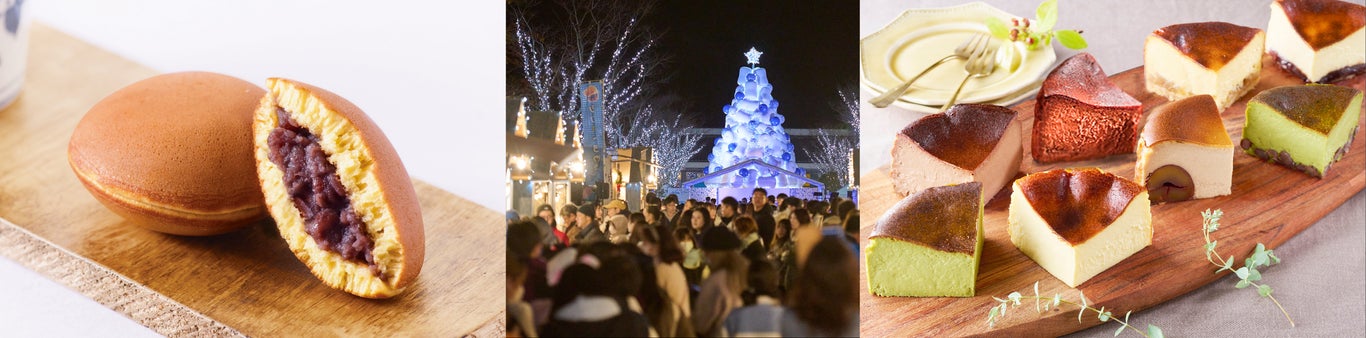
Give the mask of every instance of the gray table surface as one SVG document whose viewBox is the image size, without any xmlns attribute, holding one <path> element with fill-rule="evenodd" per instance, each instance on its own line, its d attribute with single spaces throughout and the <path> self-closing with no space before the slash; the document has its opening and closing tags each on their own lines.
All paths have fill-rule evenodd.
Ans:
<svg viewBox="0 0 1366 338">
<path fill-rule="evenodd" d="M 1359 192 L 1329 215 L 1275 250 L 1284 263 L 1264 269 L 1264 281 L 1274 287 L 1276 296 L 1295 320 L 1298 326 L 1292 328 L 1272 303 L 1248 289 L 1234 289 L 1236 278 L 1232 275 L 1155 307 L 1132 315 L 1131 322 L 1140 326 L 1157 325 L 1169 336 L 1277 336 L 1322 337 L 1362 336 L 1366 331 L 1366 242 L 1366 193 Z M 1107 72 L 1114 73 L 1142 65 L 1142 41 L 1151 31 L 1170 24 L 1207 21 L 1222 21 L 1265 29 L 1269 16 L 1269 1 L 1114 1 L 1078 1 L 1060 1 L 1058 28 L 1082 29 L 1090 47 L 1085 51 L 1093 54 Z M 914 1 L 862 0 L 861 5 L 861 37 L 873 33 L 908 8 L 926 8 L 959 5 L 966 1 L 931 0 Z M 1015 15 L 1033 17 L 1038 1 L 984 1 Z M 904 126 L 894 115 L 918 115 L 877 108 L 864 104 L 865 127 L 871 118 L 885 124 L 889 119 Z M 1073 334 L 1082 337 L 1112 336 L 1117 324 L 1109 323 Z M 880 162 L 862 164 L 865 171 L 885 165 L 886 157 L 871 157 Z M 1077 53 L 1055 44 L 1059 61 Z M 870 134 L 873 128 L 865 128 L 864 145 L 880 136 Z"/>
</svg>

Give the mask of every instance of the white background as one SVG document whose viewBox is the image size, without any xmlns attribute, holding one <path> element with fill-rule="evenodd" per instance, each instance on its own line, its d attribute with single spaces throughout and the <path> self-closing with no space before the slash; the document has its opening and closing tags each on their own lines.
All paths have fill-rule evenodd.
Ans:
<svg viewBox="0 0 1366 338">
<path fill-rule="evenodd" d="M 262 84 L 267 77 L 286 77 L 310 83 L 342 95 L 365 110 L 388 135 L 412 176 L 495 210 L 505 209 L 504 194 L 504 3 L 500 1 L 354 1 L 288 0 L 181 1 L 31 0 L 26 2 L 23 15 L 162 72 L 201 70 L 224 73 Z M 0 326 L 4 331 L 0 336 L 129 336 L 154 334 L 130 320 L 5 258 L 0 256 Z"/>
</svg>

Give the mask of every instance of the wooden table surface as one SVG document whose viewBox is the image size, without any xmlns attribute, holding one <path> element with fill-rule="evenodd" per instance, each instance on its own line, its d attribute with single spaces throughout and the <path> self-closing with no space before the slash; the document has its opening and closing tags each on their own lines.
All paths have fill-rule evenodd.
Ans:
<svg viewBox="0 0 1366 338">
<path fill-rule="evenodd" d="M 1366 186 L 1366 136 L 1359 130 L 1347 155 L 1320 180 L 1275 164 L 1264 163 L 1239 151 L 1234 155 L 1233 192 L 1228 196 L 1152 206 L 1154 233 L 1153 244 L 1079 286 L 1070 289 L 1013 246 L 1006 231 L 1010 188 L 1003 189 L 986 207 L 984 218 L 985 240 L 974 298 L 916 298 L 878 297 L 868 293 L 865 267 L 861 264 L 861 333 L 866 336 L 961 336 L 990 334 L 1012 336 L 1057 336 L 1101 324 L 1091 312 L 1079 323 L 1075 306 L 1038 314 L 1030 303 L 1013 310 L 992 328 L 987 328 L 987 313 L 996 303 L 991 297 L 1004 297 L 1013 291 L 1032 296 L 1034 282 L 1039 282 L 1039 294 L 1050 297 L 1059 293 L 1066 299 L 1075 301 L 1079 290 L 1097 307 L 1103 306 L 1121 316 L 1126 311 L 1142 311 L 1214 281 L 1230 272 L 1218 274 L 1204 256 L 1200 211 L 1216 207 L 1225 211 L 1221 229 L 1211 235 L 1219 241 L 1218 252 L 1238 256 L 1238 267 L 1258 241 L 1273 249 L 1329 213 Z M 1221 114 L 1236 146 L 1241 140 L 1246 101 L 1259 91 L 1298 82 L 1274 66 L 1269 57 L 1263 59 L 1262 79 L 1252 92 Z M 863 176 L 863 207 L 874 221 L 901 198 L 892 189 L 886 166 Z M 1133 178 L 1135 154 L 1113 156 L 1097 160 L 1040 165 L 1027 153 L 1021 165 L 1022 174 L 1054 169 L 1076 167 L 1098 167 L 1122 177 Z M 1168 100 L 1145 91 L 1142 67 L 1112 75 L 1110 80 L 1143 103 L 1145 113 Z M 1032 124 L 1034 104 L 1033 100 L 1013 106 L 1023 124 L 1026 153 Z M 1361 90 L 1366 86 L 1366 77 L 1359 77 L 1340 83 Z M 866 246 L 873 222 L 865 222 L 860 241 Z M 1359 123 L 1366 128 L 1366 117 Z"/>
<path fill-rule="evenodd" d="M 497 212 L 419 181 L 414 181 L 426 227 L 427 254 L 423 274 L 404 294 L 389 300 L 367 300 L 325 287 L 291 254 L 269 220 L 230 234 L 200 238 L 165 235 L 137 228 L 103 207 L 83 189 L 66 162 L 66 146 L 76 123 L 96 101 L 124 86 L 157 72 L 40 24 L 33 25 L 27 80 L 22 94 L 12 106 L 0 112 L 0 253 L 93 299 L 164 335 L 243 335 L 270 336 L 303 334 L 325 336 L 499 336 L 504 329 L 504 223 Z"/>
</svg>

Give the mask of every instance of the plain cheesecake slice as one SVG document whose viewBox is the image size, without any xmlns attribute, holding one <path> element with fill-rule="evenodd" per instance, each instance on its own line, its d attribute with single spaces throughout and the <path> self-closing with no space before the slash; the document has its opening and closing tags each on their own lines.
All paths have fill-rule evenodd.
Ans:
<svg viewBox="0 0 1366 338">
<path fill-rule="evenodd" d="M 1352 88 L 1330 85 L 1310 84 L 1279 87 L 1264 91 L 1252 98 L 1247 107 L 1242 146 L 1246 153 L 1321 178 L 1325 175 L 1330 166 L 1346 154 L 1356 133 L 1362 109 L 1362 92 Z"/>
<path fill-rule="evenodd" d="M 1085 160 L 1133 152 L 1142 115 L 1142 104 L 1109 81 L 1108 77 L 1090 53 L 1081 53 L 1065 60 L 1046 77 L 1037 96 L 1031 140 L 1031 156 L 1039 163 Z"/>
<path fill-rule="evenodd" d="M 1209 95 L 1198 95 L 1168 103 L 1152 110 L 1139 139 L 1135 172 L 1137 182 L 1145 185 L 1153 203 L 1181 201 L 1227 195 L 1231 193 L 1234 147 L 1223 123 L 1217 106 Z"/>
<path fill-rule="evenodd" d="M 974 182 L 981 182 L 984 198 L 988 200 L 1009 183 L 1017 174 L 1022 157 L 1020 122 L 1016 120 L 1016 112 L 1001 106 L 978 104 L 960 104 L 952 107 L 943 113 L 928 115 L 910 124 L 898 134 L 892 149 L 892 164 L 890 170 L 894 189 L 904 197 L 931 187 Z"/>
<path fill-rule="evenodd" d="M 1335 0 L 1277 0 L 1270 3 L 1271 13 L 1267 29 L 1266 48 L 1268 53 L 1276 57 L 1277 65 L 1283 69 L 1307 82 L 1329 83 L 1366 73 L 1366 6 Z"/>
<path fill-rule="evenodd" d="M 1203 94 L 1211 95 L 1221 111 L 1252 89 L 1260 79 L 1261 59 L 1264 48 L 1264 33 L 1259 29 L 1222 22 L 1202 22 L 1172 25 L 1156 30 L 1147 37 L 1144 48 L 1146 90 L 1172 100 Z"/>
<path fill-rule="evenodd" d="M 981 183 L 969 182 L 964 184 L 930 188 L 903 199 L 878 220 L 870 236 L 870 243 L 865 254 L 868 288 L 872 294 L 880 296 L 940 297 L 974 297 L 976 279 L 983 242 L 982 231 L 983 201 L 981 195 Z"/>
<path fill-rule="evenodd" d="M 1126 179 L 1092 168 L 1082 169 L 1059 169 L 1031 174 L 1015 181 L 1008 215 L 1008 229 L 1012 242 L 1026 255 L 1070 287 L 1076 287 L 1152 243 L 1153 231 L 1147 189 Z"/>
</svg>

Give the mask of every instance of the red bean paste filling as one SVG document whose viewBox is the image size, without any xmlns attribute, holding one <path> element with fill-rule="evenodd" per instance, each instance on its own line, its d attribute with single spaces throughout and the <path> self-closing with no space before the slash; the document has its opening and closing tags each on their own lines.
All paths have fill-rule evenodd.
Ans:
<svg viewBox="0 0 1366 338">
<path fill-rule="evenodd" d="M 293 121 L 283 108 L 277 107 L 278 125 L 269 135 L 270 159 L 284 171 L 283 179 L 295 206 L 301 211 L 305 221 L 305 231 L 324 249 L 334 252 L 351 261 L 368 264 L 372 272 L 379 272 L 373 256 L 373 241 L 365 231 L 365 224 L 353 208 L 333 164 L 329 163 L 328 156 L 320 147 L 318 137 Z"/>
</svg>

